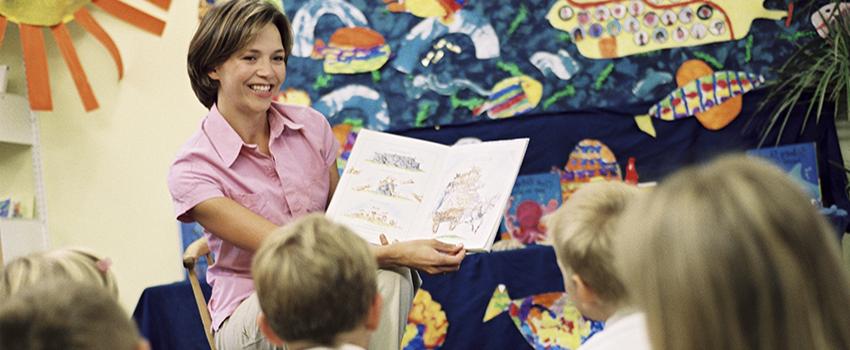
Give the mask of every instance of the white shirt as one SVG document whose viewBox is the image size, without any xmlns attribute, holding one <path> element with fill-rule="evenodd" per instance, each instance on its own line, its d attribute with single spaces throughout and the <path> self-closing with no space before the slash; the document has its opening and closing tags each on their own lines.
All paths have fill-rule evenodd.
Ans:
<svg viewBox="0 0 850 350">
<path fill-rule="evenodd" d="M 577 350 L 606 350 L 610 349 L 615 350 L 625 349 L 636 350 L 647 350 L 651 349 L 647 332 L 645 317 L 643 313 L 636 312 L 626 313 L 617 312 L 606 321 L 604 329 L 591 337 Z"/>
<path fill-rule="evenodd" d="M 340 346 L 335 348 L 323 347 L 316 347 L 305 349 L 306 350 L 367 350 L 359 346 L 351 344 L 343 344 Z"/>
</svg>

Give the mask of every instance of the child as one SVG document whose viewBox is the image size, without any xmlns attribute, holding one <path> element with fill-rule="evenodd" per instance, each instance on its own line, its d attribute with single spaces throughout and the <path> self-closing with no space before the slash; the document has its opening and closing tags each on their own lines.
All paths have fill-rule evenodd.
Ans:
<svg viewBox="0 0 850 350">
<path fill-rule="evenodd" d="M 33 350 L 141 350 L 148 349 L 147 343 L 141 339 L 135 325 L 107 289 L 95 287 L 91 284 L 60 278 L 54 278 L 31 285 L 11 296 L 4 297 L 0 303 L 0 349 Z"/>
<path fill-rule="evenodd" d="M 91 251 L 80 248 L 59 248 L 50 251 L 34 253 L 27 256 L 16 258 L 9 262 L 3 270 L 2 281 L 0 285 L 0 296 L 5 297 L 12 295 L 33 285 L 42 283 L 46 280 L 61 278 L 91 284 L 103 288 L 114 298 L 118 298 L 118 292 L 116 279 L 110 268 L 111 262 L 108 258 L 103 258 Z"/>
<path fill-rule="evenodd" d="M 777 349 L 850 349 L 850 278 L 839 257 L 838 245 L 831 227 L 810 203 L 809 197 L 787 175 L 762 160 L 741 156 L 728 156 L 704 165 L 682 170 L 665 180 L 655 189 L 629 207 L 618 230 L 622 239 L 616 243 L 617 267 L 635 301 L 645 312 L 652 345 L 655 350 L 688 349 L 760 350 Z"/>
<path fill-rule="evenodd" d="M 271 342 L 281 347 L 285 342 L 289 350 L 328 348 L 352 350 L 365 349 L 368 345 L 371 332 L 378 326 L 381 307 L 381 296 L 377 293 L 376 276 L 376 262 L 367 243 L 345 227 L 332 223 L 321 215 L 312 214 L 298 220 L 273 234 L 264 243 L 254 257 L 252 268 L 257 295 L 262 311 L 259 317 L 260 328 Z"/>
<path fill-rule="evenodd" d="M 614 228 L 628 202 L 634 198 L 639 190 L 635 187 L 619 182 L 597 182 L 585 185 L 571 196 L 559 209 L 547 218 L 559 266 L 562 271 L 566 290 L 580 312 L 587 318 L 606 322 L 605 329 L 587 340 L 580 349 L 584 350 L 613 349 L 650 349 L 643 315 L 628 308 L 626 289 L 614 270 L 613 241 L 618 238 Z"/>
</svg>

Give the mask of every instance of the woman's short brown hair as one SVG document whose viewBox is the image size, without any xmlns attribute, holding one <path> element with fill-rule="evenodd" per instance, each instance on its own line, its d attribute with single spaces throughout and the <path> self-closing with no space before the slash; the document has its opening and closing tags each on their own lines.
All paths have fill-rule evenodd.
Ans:
<svg viewBox="0 0 850 350">
<path fill-rule="evenodd" d="M 293 45 L 293 36 L 288 18 L 281 10 L 266 0 L 231 0 L 215 6 L 204 16 L 191 41 L 187 58 L 188 72 L 193 90 L 201 103 L 209 109 L 217 102 L 219 82 L 209 77 L 208 73 L 223 63 L 234 54 L 250 43 L 264 26 L 270 23 L 276 26 L 281 36 L 281 40 L 286 54 L 285 61 L 287 61 Z"/>
</svg>

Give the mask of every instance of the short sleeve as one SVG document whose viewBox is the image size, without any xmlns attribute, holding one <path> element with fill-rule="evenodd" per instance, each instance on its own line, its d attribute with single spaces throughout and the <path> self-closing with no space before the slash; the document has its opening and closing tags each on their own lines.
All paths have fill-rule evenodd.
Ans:
<svg viewBox="0 0 850 350">
<path fill-rule="evenodd" d="M 322 120 L 321 127 L 322 125 L 322 149 L 323 153 L 322 155 L 326 167 L 330 167 L 336 161 L 337 153 L 340 148 L 339 143 L 334 135 L 332 130 L 326 118 L 321 113 L 320 112 L 319 114 Z"/>
<path fill-rule="evenodd" d="M 204 171 L 205 168 L 199 164 L 191 161 L 188 157 L 184 157 L 177 160 L 171 167 L 168 178 L 168 185 L 174 206 L 176 217 L 180 222 L 190 222 L 195 221 L 188 212 L 197 205 L 206 200 L 217 197 L 225 197 L 220 183 L 210 171 Z"/>
</svg>

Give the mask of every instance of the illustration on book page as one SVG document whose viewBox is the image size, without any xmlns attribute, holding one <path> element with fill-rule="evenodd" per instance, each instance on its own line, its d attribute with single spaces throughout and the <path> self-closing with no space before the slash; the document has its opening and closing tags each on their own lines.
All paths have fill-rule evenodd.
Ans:
<svg viewBox="0 0 850 350">
<path fill-rule="evenodd" d="M 416 186 L 416 181 L 411 178 L 403 179 L 399 176 L 391 175 L 369 178 L 354 185 L 353 189 L 358 192 L 369 193 L 384 196 L 392 199 L 407 200 L 414 201 L 418 203 L 422 201 L 422 195 L 413 191 Z"/>
<path fill-rule="evenodd" d="M 453 177 L 444 190 L 432 215 L 432 232 L 436 235 L 442 225 L 446 223 L 449 232 L 453 232 L 461 225 L 468 225 L 464 231 L 477 235 L 484 215 L 487 211 L 494 206 L 495 195 L 487 197 L 481 193 L 484 187 L 480 166 L 473 166 L 467 170 L 455 173 Z"/>
</svg>

